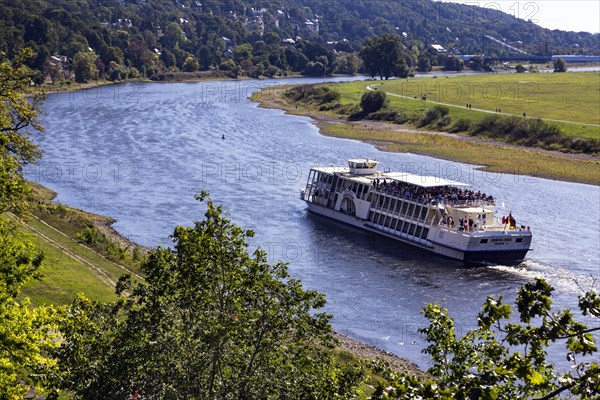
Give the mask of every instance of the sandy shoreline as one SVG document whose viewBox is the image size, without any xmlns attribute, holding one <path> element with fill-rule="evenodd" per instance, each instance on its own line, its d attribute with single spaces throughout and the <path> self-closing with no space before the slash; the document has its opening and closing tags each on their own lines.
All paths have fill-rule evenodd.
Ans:
<svg viewBox="0 0 600 400">
<path fill-rule="evenodd" d="M 416 364 L 409 360 L 378 348 L 350 338 L 344 335 L 334 332 L 334 337 L 340 342 L 338 349 L 348 351 L 361 358 L 372 359 L 382 359 L 389 363 L 393 370 L 413 375 L 420 378 L 425 378 L 426 375 Z"/>
</svg>

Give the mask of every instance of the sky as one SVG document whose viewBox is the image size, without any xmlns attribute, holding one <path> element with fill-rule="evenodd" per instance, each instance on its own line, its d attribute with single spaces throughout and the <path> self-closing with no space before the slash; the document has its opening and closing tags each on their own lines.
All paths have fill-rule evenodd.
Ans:
<svg viewBox="0 0 600 400">
<path fill-rule="evenodd" d="M 595 33 L 600 33 L 600 0 L 489 0 L 440 0 L 446 2 L 451 2 L 477 6 L 499 10 L 526 20 L 530 19 L 535 23 L 545 28 L 572 31 L 585 31 Z"/>
</svg>

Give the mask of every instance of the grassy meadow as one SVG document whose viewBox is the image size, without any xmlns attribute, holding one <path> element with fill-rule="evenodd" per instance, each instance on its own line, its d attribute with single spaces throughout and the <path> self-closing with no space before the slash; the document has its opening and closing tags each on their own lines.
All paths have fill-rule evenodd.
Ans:
<svg viewBox="0 0 600 400">
<path fill-rule="evenodd" d="M 368 85 L 386 92 L 391 106 L 399 109 L 408 114 L 421 114 L 436 102 L 455 105 L 449 109 L 452 119 L 466 118 L 476 122 L 490 114 L 476 110 L 479 109 L 495 113 L 498 108 L 502 113 L 520 116 L 525 112 L 527 117 L 567 121 L 569 122 L 551 122 L 559 127 L 565 134 L 589 138 L 600 138 L 600 72 L 571 73 L 486 74 L 478 74 L 444 77 L 426 77 L 381 81 L 362 81 L 332 84 L 341 95 L 340 104 L 357 104 Z M 475 109 L 467 109 L 465 104 L 471 104 Z M 422 100 L 425 95 L 426 101 Z"/>
<path fill-rule="evenodd" d="M 37 220 L 31 220 L 23 228 L 24 232 L 29 233 L 28 240 L 32 242 L 38 251 L 43 251 L 45 258 L 44 263 L 40 271 L 43 277 L 40 281 L 35 280 L 27 283 L 22 289 L 22 295 L 30 298 L 33 304 L 70 304 L 79 293 L 83 293 L 92 300 L 105 302 L 117 300 L 113 283 L 119 278 L 113 274 L 108 275 L 103 268 L 108 266 L 106 260 L 99 260 L 100 256 L 91 251 L 84 248 L 81 244 L 60 235 Z M 96 262 L 99 264 L 89 264 Z M 65 249 L 69 250 L 68 254 Z"/>
<path fill-rule="evenodd" d="M 132 256 L 133 250 L 118 242 L 114 235 L 101 233 L 110 225 L 111 219 L 68 207 L 52 201 L 56 193 L 32 182 L 33 197 L 31 203 L 31 214 L 22 224 L 21 229 L 37 249 L 45 254 L 45 261 L 41 270 L 44 279 L 31 281 L 22 288 L 22 295 L 30 298 L 34 304 L 66 304 L 72 302 L 78 293 L 83 293 L 92 300 L 101 301 L 112 301 L 117 299 L 114 292 L 115 284 L 122 275 L 127 274 L 137 275 L 144 250 L 135 250 L 140 255 L 135 260 Z M 91 227 L 96 227 L 97 234 L 94 241 L 85 241 L 81 234 Z"/>
</svg>

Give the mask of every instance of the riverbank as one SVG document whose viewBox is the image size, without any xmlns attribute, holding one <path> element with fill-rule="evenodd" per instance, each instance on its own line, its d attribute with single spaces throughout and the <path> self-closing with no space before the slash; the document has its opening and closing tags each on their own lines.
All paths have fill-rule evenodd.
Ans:
<svg viewBox="0 0 600 400">
<path fill-rule="evenodd" d="M 302 103 L 292 103 L 283 97 L 283 92 L 294 85 L 267 88 L 255 94 L 251 98 L 259 103 L 260 107 L 281 109 L 290 114 L 307 116 L 313 119 L 323 135 L 356 140 L 369 143 L 383 151 L 411 153 L 482 166 L 485 171 L 519 175 L 523 175 L 563 181 L 600 185 L 600 158 L 591 155 L 567 153 L 521 146 L 464 135 L 419 129 L 406 125 L 400 125 L 370 120 L 353 120 L 327 112 L 308 108 Z"/>
</svg>

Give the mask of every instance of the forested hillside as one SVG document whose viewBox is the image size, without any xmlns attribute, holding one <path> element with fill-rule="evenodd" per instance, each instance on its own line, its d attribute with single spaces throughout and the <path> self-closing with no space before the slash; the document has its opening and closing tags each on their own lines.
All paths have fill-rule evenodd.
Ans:
<svg viewBox="0 0 600 400">
<path fill-rule="evenodd" d="M 545 29 L 519 18 L 535 17 L 536 8 L 499 10 L 488 5 L 484 8 L 423 0 L 352 0 L 172 0 L 1 0 L 0 5 L 0 49 L 10 59 L 23 47 L 32 47 L 38 55 L 29 65 L 54 80 L 74 75 L 84 81 L 96 77 L 114 79 L 142 75 L 153 79 L 165 72 L 189 72 L 212 69 L 221 70 L 229 75 L 270 76 L 296 72 L 312 75 L 335 73 L 355 73 L 361 67 L 358 57 L 348 55 L 359 52 L 365 39 L 386 34 L 399 34 L 407 48 L 425 55 L 432 44 L 439 44 L 451 53 L 468 54 L 502 52 L 500 48 L 485 47 L 484 35 L 492 36 L 534 54 L 598 53 L 598 35 Z"/>
</svg>

